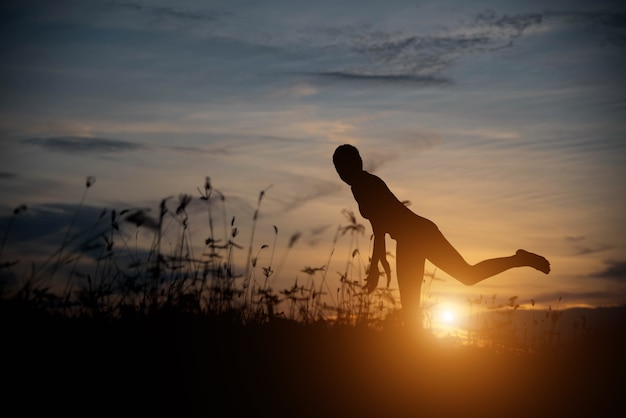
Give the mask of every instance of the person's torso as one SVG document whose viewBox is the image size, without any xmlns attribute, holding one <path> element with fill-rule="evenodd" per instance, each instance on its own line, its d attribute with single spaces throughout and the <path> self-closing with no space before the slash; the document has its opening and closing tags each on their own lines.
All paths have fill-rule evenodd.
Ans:
<svg viewBox="0 0 626 418">
<path fill-rule="evenodd" d="M 359 206 L 359 210 L 362 216 L 370 221 L 379 228 L 390 234 L 394 238 L 399 235 L 409 227 L 419 217 L 406 206 L 393 194 L 382 180 L 376 176 L 364 171 L 362 176 L 359 181 L 352 186 L 352 192 Z"/>
</svg>

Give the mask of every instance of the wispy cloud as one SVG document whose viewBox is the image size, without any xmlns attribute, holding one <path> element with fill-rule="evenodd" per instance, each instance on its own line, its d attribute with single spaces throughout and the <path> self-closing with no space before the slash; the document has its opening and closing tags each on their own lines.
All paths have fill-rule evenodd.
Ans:
<svg viewBox="0 0 626 418">
<path fill-rule="evenodd" d="M 545 17 L 539 13 L 503 15 L 490 11 L 482 12 L 450 27 L 440 27 L 437 32 L 425 34 L 407 30 L 397 30 L 380 23 L 343 24 L 313 20 L 305 26 L 293 26 L 290 11 L 286 10 L 271 16 L 264 15 L 264 21 L 247 15 L 245 9 L 237 13 L 215 10 L 192 9 L 146 5 L 139 2 L 126 2 L 110 1 L 112 8 L 140 13 L 171 25 L 179 26 L 191 23 L 220 23 L 219 28 L 212 24 L 213 30 L 203 31 L 206 37 L 232 40 L 232 47 L 237 48 L 245 46 L 248 53 L 254 48 L 261 48 L 265 53 L 269 47 L 274 51 L 287 51 L 293 59 L 293 50 L 298 49 L 298 59 L 308 55 L 313 59 L 301 61 L 315 67 L 310 73 L 348 81 L 353 80 L 376 82 L 410 82 L 419 86 L 446 85 L 451 81 L 441 73 L 453 66 L 461 56 L 479 51 L 489 51 L 510 46 L 530 28 L 541 24 Z M 243 26 L 245 19 L 252 19 Z"/>
<path fill-rule="evenodd" d="M 323 77 L 351 81 L 376 81 L 384 83 L 409 83 L 422 86 L 443 85 L 447 85 L 452 84 L 451 80 L 443 77 L 429 76 L 423 76 L 407 74 L 373 74 L 359 73 L 340 71 L 333 71 L 329 72 L 321 72 L 315 75 Z"/>
<path fill-rule="evenodd" d="M 8 239 L 11 244 L 17 244 L 30 243 L 34 249 L 35 244 L 54 244 L 58 245 L 68 227 L 73 221 L 73 230 L 72 237 L 79 233 L 92 230 L 93 226 L 102 218 L 103 209 L 85 205 L 81 206 L 73 204 L 55 203 L 54 204 L 30 205 L 25 212 L 14 218 Z M 12 215 L 0 216 L 0 226 L 7 226 L 11 221 Z"/>
<path fill-rule="evenodd" d="M 623 261 L 611 261 L 606 263 L 607 265 L 605 269 L 596 273 L 592 274 L 593 277 L 596 277 L 610 280 L 619 283 L 626 284 L 626 261 L 622 260 Z"/>
<path fill-rule="evenodd" d="M 603 12 L 560 12 L 501 14 L 488 10 L 478 13 L 451 26 L 443 27 L 438 32 L 423 34 L 393 31 L 369 25 L 337 27 L 331 27 L 319 30 L 312 43 L 323 45 L 331 51 L 348 51 L 351 59 L 320 71 L 318 75 L 348 80 L 398 82 L 413 82 L 420 85 L 444 85 L 452 83 L 450 79 L 442 75 L 447 70 L 455 66 L 461 57 L 479 53 L 490 53 L 501 49 L 513 47 L 516 41 L 527 33 L 535 33 L 537 29 L 547 30 L 583 24 L 593 25 L 593 35 L 619 46 L 626 45 L 626 14 Z"/>
<path fill-rule="evenodd" d="M 541 293 L 532 297 L 536 303 L 549 306 L 556 310 L 557 305 L 561 304 L 565 306 L 569 304 L 576 304 L 581 303 L 597 305 L 603 305 L 608 300 L 615 300 L 616 294 L 610 291 L 594 290 L 590 290 L 588 291 L 574 292 L 566 291 Z"/>
<path fill-rule="evenodd" d="M 327 230 L 334 225 L 329 224 L 325 224 L 312 228 L 306 232 L 306 236 L 307 244 L 313 247 L 317 246 L 323 238 Z"/>
<path fill-rule="evenodd" d="M 572 245 L 574 251 L 574 255 L 579 256 L 583 255 L 587 255 L 597 253 L 615 248 L 612 246 L 607 244 L 597 243 L 588 243 L 586 236 L 568 236 L 564 238 L 568 244 Z"/>
<path fill-rule="evenodd" d="M 219 148 L 215 147 L 210 149 L 206 148 L 199 147 L 193 146 L 174 146 L 172 147 L 164 147 L 167 149 L 183 153 L 190 154 L 197 154 L 220 155 L 226 155 L 230 152 L 225 148 Z"/>
<path fill-rule="evenodd" d="M 144 146 L 136 143 L 126 141 L 102 138 L 81 137 L 71 136 L 60 136 L 58 137 L 36 138 L 30 138 L 22 140 L 23 143 L 36 145 L 48 150 L 53 151 L 69 153 L 115 153 L 139 150 Z"/>
<path fill-rule="evenodd" d="M 298 176 L 298 178 L 294 179 L 298 184 L 297 192 L 292 193 L 285 199 L 283 209 L 285 211 L 292 211 L 304 205 L 310 201 L 321 200 L 325 197 L 341 190 L 341 183 L 334 181 L 326 181 L 309 178 L 302 176 Z"/>
<path fill-rule="evenodd" d="M 491 51 L 513 45 L 514 40 L 520 37 L 529 27 L 541 24 L 542 18 L 541 14 L 499 15 L 494 12 L 483 12 L 452 28 L 443 28 L 436 33 L 424 34 L 394 31 L 368 25 L 357 26 L 331 27 L 318 30 L 314 43 L 325 44 L 332 51 L 349 51 L 352 60 L 333 69 L 320 71 L 320 75 L 336 77 L 348 80 L 357 80 L 403 82 L 411 81 L 423 85 L 446 85 L 451 81 L 441 73 L 453 66 L 461 56 L 477 52 Z"/>
<path fill-rule="evenodd" d="M 548 22 L 565 26 L 573 26 L 588 25 L 594 28 L 603 40 L 607 41 L 615 46 L 626 47 L 626 13 L 621 12 L 601 11 L 552 11 L 544 13 L 544 19 Z"/>
<path fill-rule="evenodd" d="M 198 10 L 194 10 L 172 7 L 145 5 L 139 2 L 133 2 L 119 1 L 111 0 L 108 4 L 115 8 L 124 9 L 148 14 L 155 18 L 162 19 L 168 19 L 182 22 L 186 21 L 207 22 L 213 22 L 230 13 L 224 12 Z"/>
<path fill-rule="evenodd" d="M 524 31 L 534 26 L 540 25 L 544 19 L 542 14 L 536 13 L 528 13 L 512 15 L 499 15 L 493 11 L 485 11 L 477 14 L 469 24 L 470 30 L 477 30 L 480 38 L 487 40 L 494 47 L 507 47 L 512 46 L 514 41 L 523 35 Z"/>
</svg>

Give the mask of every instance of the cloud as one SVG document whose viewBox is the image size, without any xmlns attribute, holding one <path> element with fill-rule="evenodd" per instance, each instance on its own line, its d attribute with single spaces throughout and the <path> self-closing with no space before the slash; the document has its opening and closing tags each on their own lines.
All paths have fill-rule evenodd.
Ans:
<svg viewBox="0 0 626 418">
<path fill-rule="evenodd" d="M 411 82 L 421 85 L 448 85 L 451 81 L 440 74 L 453 66 L 458 54 L 465 51 L 471 51 L 490 42 L 489 38 L 464 34 L 434 36 L 428 35 L 424 36 L 400 34 L 371 29 L 364 33 L 355 33 L 348 31 L 342 35 L 343 40 L 338 49 L 346 49 L 350 58 L 349 62 L 341 64 L 330 64 L 331 68 L 320 71 L 319 75 L 338 78 L 345 80 L 355 80 L 381 82 Z"/>
<path fill-rule="evenodd" d="M 281 96 L 301 98 L 318 95 L 318 90 L 314 86 L 308 83 L 304 82 L 299 82 L 285 89 L 282 89 L 276 93 L 277 96 Z"/>
<path fill-rule="evenodd" d="M 533 300 L 538 305 L 549 306 L 554 310 L 559 306 L 563 307 L 573 304 L 596 304 L 600 305 L 607 300 L 615 299 L 616 294 L 608 291 L 602 291 L 594 290 L 578 292 L 566 291 L 559 291 L 543 292 L 535 294 L 526 290 L 520 294 L 518 301 L 528 312 L 531 308 Z M 450 292 L 438 292 L 436 296 L 452 299 L 458 298 L 458 293 Z M 504 302 L 498 294 L 495 302 L 500 303 Z"/>
<path fill-rule="evenodd" d="M 571 26 L 589 25 L 598 31 L 603 39 L 615 46 L 622 47 L 626 46 L 626 13 L 605 11 L 598 12 L 592 11 L 575 12 L 569 11 L 553 11 L 545 13 L 544 17 L 546 21 L 556 25 Z"/>
<path fill-rule="evenodd" d="M 579 256 L 580 255 L 587 255 L 600 252 L 614 248 L 613 246 L 605 244 L 600 244 L 594 247 L 586 246 L 576 246 L 576 251 L 575 255 Z"/>
<path fill-rule="evenodd" d="M 70 136 L 62 136 L 58 137 L 38 138 L 28 138 L 21 141 L 25 143 L 39 146 L 47 150 L 70 153 L 114 153 L 130 151 L 135 151 L 144 147 L 140 144 L 119 140 L 100 138 Z"/>
<path fill-rule="evenodd" d="M 289 192 L 277 198 L 282 207 L 280 211 L 289 212 L 295 210 L 301 207 L 311 201 L 320 200 L 341 190 L 341 184 L 336 181 L 328 181 L 305 176 L 301 176 L 290 174 L 286 183 Z"/>
<path fill-rule="evenodd" d="M 18 174 L 11 172 L 0 172 L 0 180 L 5 180 L 12 179 L 18 176 L 16 175 Z"/>
<path fill-rule="evenodd" d="M 611 261 L 606 263 L 607 267 L 603 270 L 593 274 L 591 276 L 610 280 L 619 283 L 626 283 L 626 261 Z"/>
<path fill-rule="evenodd" d="M 587 238 L 584 236 L 566 236 L 565 239 L 566 242 L 577 242 L 585 240 Z"/>
<path fill-rule="evenodd" d="M 620 46 L 626 45 L 626 14 L 607 12 L 563 12 L 500 14 L 487 9 L 453 25 L 442 27 L 438 33 L 424 34 L 392 31 L 368 25 L 336 27 L 321 29 L 314 43 L 322 45 L 332 51 L 346 51 L 351 58 L 348 63 L 328 64 L 335 67 L 319 71 L 319 75 L 348 81 L 353 80 L 380 82 L 413 82 L 420 85 L 446 85 L 452 82 L 441 74 L 454 66 L 461 57 L 477 53 L 488 53 L 513 46 L 517 39 L 541 27 L 546 30 L 583 24 L 594 25 L 594 33 Z"/>
<path fill-rule="evenodd" d="M 600 252 L 614 248 L 613 246 L 606 244 L 586 244 L 587 237 L 583 236 L 566 236 L 564 239 L 566 242 L 571 244 L 575 252 L 574 255 L 577 256 L 586 255 Z"/>
<path fill-rule="evenodd" d="M 180 153 L 196 155 L 201 154 L 219 157 L 238 157 L 257 153 L 261 153 L 265 150 L 271 149 L 276 152 L 287 152 L 291 149 L 290 146 L 304 145 L 305 141 L 303 139 L 295 137 L 283 137 L 275 135 L 264 135 L 242 131 L 240 132 L 216 132 L 204 131 L 203 135 L 205 146 L 186 145 L 164 146 L 158 147 L 163 149 L 175 151 Z M 151 146 L 155 150 L 158 146 Z M 203 117 L 200 114 L 198 118 Z"/>
<path fill-rule="evenodd" d="M 479 14 L 466 21 L 451 27 L 444 27 L 438 34 L 421 34 L 392 31 L 366 25 L 360 27 L 348 26 L 323 29 L 318 32 L 327 37 L 327 44 L 340 50 L 346 49 L 352 53 L 353 61 L 333 70 L 321 71 L 321 75 L 338 77 L 348 80 L 393 81 L 414 82 L 424 85 L 445 85 L 450 83 L 449 79 L 441 76 L 442 72 L 452 67 L 461 56 L 477 52 L 491 51 L 513 45 L 513 41 L 518 38 L 530 27 L 541 24 L 543 17 L 539 14 L 499 15 L 494 12 L 487 11 Z"/>
<path fill-rule="evenodd" d="M 388 76 L 393 75 L 397 77 L 422 76 L 417 79 L 437 81 L 445 80 L 435 76 L 451 67 L 461 55 L 482 51 L 488 51 L 512 45 L 514 40 L 522 35 L 527 28 L 542 23 L 542 16 L 538 14 L 501 15 L 488 11 L 480 13 L 469 20 L 448 28 L 443 28 L 439 34 L 420 35 L 409 33 L 398 33 L 372 28 L 336 30 L 332 32 L 336 36 L 343 37 L 351 50 L 363 55 L 367 60 L 364 65 L 370 70 L 357 73 L 384 75 Z"/>
<path fill-rule="evenodd" d="M 109 5 L 115 8 L 123 9 L 146 13 L 155 18 L 162 19 L 168 19 L 182 21 L 209 22 L 213 22 L 230 13 L 223 12 L 194 10 L 187 10 L 173 7 L 153 6 L 144 5 L 138 2 L 126 2 L 113 0 L 109 2 Z"/>
<path fill-rule="evenodd" d="M 329 224 L 325 224 L 311 228 L 310 228 L 307 234 L 307 244 L 313 247 L 317 246 L 328 229 L 333 225 Z"/>
<path fill-rule="evenodd" d="M 167 149 L 183 153 L 190 154 L 199 154 L 220 155 L 228 155 L 229 153 L 228 149 L 222 148 L 205 148 L 194 146 L 172 146 L 170 147 L 164 147 Z"/>
<path fill-rule="evenodd" d="M 301 16 L 292 16 L 290 8 L 281 9 L 281 5 L 276 5 L 277 11 L 270 16 L 252 7 L 237 11 L 236 15 L 230 12 L 145 5 L 134 1 L 125 2 L 111 1 L 111 9 L 137 13 L 159 21 L 159 28 L 201 23 L 202 31 L 208 40 L 219 40 L 213 47 L 245 48 L 247 56 L 257 50 L 267 56 L 268 51 L 276 55 L 287 54 L 291 61 L 288 72 L 293 73 L 305 72 L 346 81 L 412 83 L 417 86 L 440 86 L 449 84 L 450 80 L 440 74 L 455 64 L 460 55 L 481 50 L 488 51 L 509 45 L 528 28 L 541 22 L 541 15 L 531 14 L 509 15 L 498 15 L 493 12 L 484 12 L 459 25 L 442 29 L 437 33 L 424 34 L 409 30 L 400 30 L 387 26 L 383 20 L 378 24 L 365 23 L 347 24 L 327 19 L 323 20 L 313 18 L 304 25 L 293 24 Z M 313 86 L 294 90 L 295 94 L 307 96 L 316 93 Z M 293 64 L 303 64 L 310 68 L 303 71 L 294 70 Z M 361 22 L 359 13 L 345 11 L 353 15 L 351 21 Z M 224 21 L 226 15 L 235 16 Z M 224 2 L 223 7 L 233 7 Z M 220 25 L 204 25 L 210 22 Z M 310 60 L 301 60 L 308 56 Z"/>
<path fill-rule="evenodd" d="M 442 77 L 430 76 L 423 76 L 407 74 L 371 74 L 336 71 L 329 72 L 321 72 L 316 75 L 327 78 L 333 78 L 341 80 L 354 81 L 376 81 L 386 83 L 409 83 L 423 86 L 440 85 L 447 85 L 451 84 L 451 80 Z"/>
<path fill-rule="evenodd" d="M 476 15 L 470 26 L 480 30 L 481 36 L 489 40 L 490 43 L 502 43 L 501 47 L 505 47 L 512 46 L 515 39 L 519 38 L 525 30 L 533 26 L 540 25 L 544 19 L 542 14 L 534 13 L 528 13 L 513 15 L 504 15 L 500 16 L 492 11 L 485 11 Z"/>
<path fill-rule="evenodd" d="M 72 225 L 72 230 L 68 237 L 72 239 L 87 231 L 93 231 L 93 227 L 100 222 L 104 213 L 104 209 L 84 205 L 66 204 L 29 205 L 28 209 L 17 215 L 11 222 L 12 215 L 0 217 L 0 226 L 4 231 L 8 224 L 12 224 L 7 237 L 7 245 L 12 245 L 26 243 L 28 251 L 35 250 L 40 245 L 61 245 L 64 236 L 67 232 L 67 228 Z"/>
</svg>

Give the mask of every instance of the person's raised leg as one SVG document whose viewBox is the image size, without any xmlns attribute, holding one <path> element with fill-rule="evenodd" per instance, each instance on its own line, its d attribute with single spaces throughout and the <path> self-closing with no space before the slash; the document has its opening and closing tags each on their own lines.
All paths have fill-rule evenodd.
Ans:
<svg viewBox="0 0 626 418">
<path fill-rule="evenodd" d="M 474 265 L 470 265 L 439 231 L 438 229 L 435 234 L 431 234 L 428 245 L 428 259 L 440 268 L 462 283 L 467 285 L 471 285 L 515 267 L 532 267 L 546 274 L 550 272 L 550 264 L 544 257 L 521 249 L 511 256 L 501 257 L 484 260 Z"/>
</svg>

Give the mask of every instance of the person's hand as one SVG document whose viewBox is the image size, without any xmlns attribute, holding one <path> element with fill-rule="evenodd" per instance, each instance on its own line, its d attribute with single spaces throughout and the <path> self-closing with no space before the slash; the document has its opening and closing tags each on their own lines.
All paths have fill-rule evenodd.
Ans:
<svg viewBox="0 0 626 418">
<path fill-rule="evenodd" d="M 378 284 L 380 274 L 377 265 L 371 265 L 369 271 L 367 278 L 365 280 L 365 284 L 363 288 L 368 294 L 372 293 L 376 288 Z"/>
<path fill-rule="evenodd" d="M 388 289 L 390 284 L 391 278 L 391 274 L 390 267 L 389 263 L 386 258 L 383 258 L 381 261 L 387 280 L 387 284 L 386 285 Z"/>
</svg>

